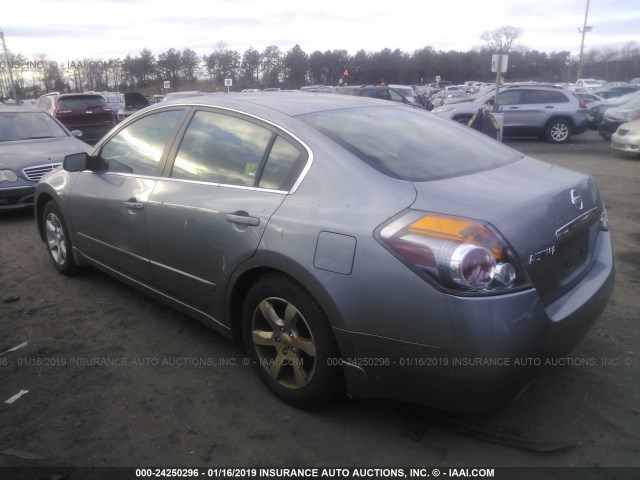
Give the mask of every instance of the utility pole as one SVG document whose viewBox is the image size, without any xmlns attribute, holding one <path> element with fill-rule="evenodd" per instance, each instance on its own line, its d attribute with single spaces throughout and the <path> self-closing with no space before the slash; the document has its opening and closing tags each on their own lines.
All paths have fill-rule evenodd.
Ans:
<svg viewBox="0 0 640 480">
<path fill-rule="evenodd" d="M 2 40 L 2 44 L 6 65 L 9 75 L 13 96 L 14 101 L 17 106 L 19 103 L 17 92 L 12 72 L 12 66 L 10 63 L 7 50 L 3 31 L 0 29 L 0 39 Z"/>
<path fill-rule="evenodd" d="M 590 0 L 587 0 L 587 2 L 584 20 L 583 28 L 578 31 L 582 33 L 582 37 L 580 49 L 579 60 L 577 70 L 577 74 L 576 81 L 581 78 L 582 72 L 583 54 L 585 38 L 586 33 L 592 30 L 594 28 L 591 26 L 587 26 L 587 22 L 589 7 Z"/>
</svg>

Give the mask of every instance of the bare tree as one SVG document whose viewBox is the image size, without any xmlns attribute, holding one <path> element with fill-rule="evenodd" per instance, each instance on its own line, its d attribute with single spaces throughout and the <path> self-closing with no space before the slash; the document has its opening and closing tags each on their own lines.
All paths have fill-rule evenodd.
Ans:
<svg viewBox="0 0 640 480">
<path fill-rule="evenodd" d="M 479 37 L 485 41 L 489 49 L 497 53 L 507 53 L 515 46 L 514 43 L 522 34 L 522 29 L 511 26 L 504 26 L 491 31 L 486 31 Z"/>
</svg>

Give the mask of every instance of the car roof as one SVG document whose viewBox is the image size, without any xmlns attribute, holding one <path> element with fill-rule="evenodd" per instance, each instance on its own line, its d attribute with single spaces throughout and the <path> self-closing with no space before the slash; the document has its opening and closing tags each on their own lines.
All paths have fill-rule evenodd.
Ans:
<svg viewBox="0 0 640 480">
<path fill-rule="evenodd" d="M 228 94 L 187 97 L 163 102 L 153 109 L 169 105 L 197 105 L 214 106 L 247 111 L 248 113 L 269 110 L 276 111 L 289 116 L 293 116 L 322 111 L 371 106 L 398 107 L 403 108 L 403 104 L 373 98 L 327 93 L 303 92 L 270 92 L 266 93 L 258 92 L 248 95 L 237 92 Z"/>
<path fill-rule="evenodd" d="M 23 105 L 19 106 L 14 106 L 2 105 L 0 108 L 0 113 L 47 113 L 46 111 L 39 107 Z"/>
<path fill-rule="evenodd" d="M 101 94 L 95 93 L 69 93 L 65 94 L 60 94 L 59 99 L 66 98 L 73 98 L 71 97 L 78 98 L 103 98 Z"/>
</svg>

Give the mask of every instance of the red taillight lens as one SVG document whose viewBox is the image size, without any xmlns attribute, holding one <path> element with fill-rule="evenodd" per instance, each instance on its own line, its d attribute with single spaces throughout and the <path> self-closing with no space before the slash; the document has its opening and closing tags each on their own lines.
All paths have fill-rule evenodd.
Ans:
<svg viewBox="0 0 640 480">
<path fill-rule="evenodd" d="M 584 100 L 580 100 L 579 107 L 579 108 L 583 109 L 582 108 L 586 109 L 587 107 L 586 102 L 585 104 Z"/>
<path fill-rule="evenodd" d="M 447 289 L 459 292 L 476 293 L 494 293 L 507 291 L 531 285 L 529 280 L 514 252 L 501 237 L 490 225 L 473 220 L 415 211 L 409 211 L 379 228 L 379 238 L 388 249 L 421 275 Z"/>
</svg>

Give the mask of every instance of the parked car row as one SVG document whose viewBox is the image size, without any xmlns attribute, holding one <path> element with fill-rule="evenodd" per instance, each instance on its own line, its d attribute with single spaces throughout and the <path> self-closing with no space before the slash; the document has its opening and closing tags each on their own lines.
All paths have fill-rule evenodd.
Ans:
<svg viewBox="0 0 640 480">
<path fill-rule="evenodd" d="M 411 86 L 391 84 L 392 85 L 370 85 L 342 86 L 334 87 L 330 93 L 375 98 L 409 104 L 415 106 L 419 105 L 415 96 L 415 92 Z"/>
<path fill-rule="evenodd" d="M 631 95 L 615 105 L 605 110 L 598 128 L 600 135 L 607 140 L 611 139 L 612 134 L 614 134 L 620 125 L 640 118 L 640 92 Z"/>
<path fill-rule="evenodd" d="M 571 136 L 587 131 L 586 104 L 571 92 L 553 87 L 527 84 L 502 85 L 497 97 L 498 112 L 503 114 L 503 136 L 538 136 L 552 143 L 566 143 Z M 466 124 L 482 107 L 493 109 L 495 98 L 495 88 L 468 100 L 435 108 L 431 113 Z"/>
<path fill-rule="evenodd" d="M 99 92 L 100 95 L 106 100 L 108 104 L 116 113 L 116 118 L 118 123 L 137 111 L 150 105 L 150 103 L 148 99 L 140 93 L 136 92 L 128 92 L 124 93 L 112 92 Z"/>
<path fill-rule="evenodd" d="M 39 110 L 27 107 L 2 107 L 4 127 L 0 131 L 0 140 L 4 154 L 0 159 L 0 167 L 4 167 L 0 182 L 2 186 L 1 208 L 22 208 L 30 205 L 35 184 L 40 177 L 34 171 L 44 172 L 59 165 L 65 154 L 88 150 L 85 144 L 95 144 L 116 125 L 116 118 L 123 120 L 133 113 L 148 106 L 148 101 L 140 94 L 108 94 L 103 93 L 69 94 L 52 93 L 41 96 L 36 103 L 52 116 L 34 116 Z M 582 94 L 543 85 L 515 84 L 501 87 L 498 97 L 498 111 L 503 114 L 503 135 L 539 136 L 553 143 L 565 143 L 574 135 L 584 132 L 587 126 L 598 129 L 601 136 L 607 140 L 612 140 L 612 149 L 633 154 L 638 151 L 637 124 L 626 124 L 640 118 L 640 92 L 590 102 L 588 111 Z M 477 94 L 469 96 L 454 86 L 445 86 L 436 96 L 436 107 L 432 114 L 466 124 L 482 108 L 494 109 L 495 89 L 489 87 Z M 411 87 L 402 85 L 372 85 L 368 86 L 348 86 L 331 88 L 333 93 L 378 98 L 419 106 L 419 102 Z M 165 96 L 165 102 L 196 96 L 216 96 L 203 92 L 178 92 Z M 125 100 L 125 107 L 112 108 L 107 103 Z M 34 151 L 34 156 L 14 154 L 21 149 Z M 20 158 L 21 166 L 15 167 L 16 158 Z M 43 154 L 48 149 L 52 150 L 50 157 Z"/>
</svg>

